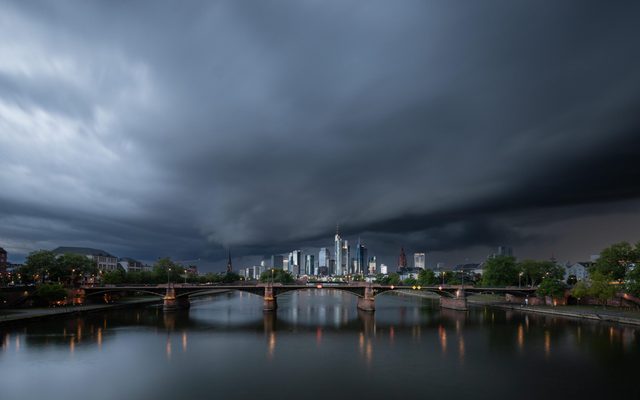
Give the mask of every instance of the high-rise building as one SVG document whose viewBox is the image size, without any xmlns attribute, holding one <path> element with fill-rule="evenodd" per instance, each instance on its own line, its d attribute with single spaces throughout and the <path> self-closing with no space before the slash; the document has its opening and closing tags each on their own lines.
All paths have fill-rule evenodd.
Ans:
<svg viewBox="0 0 640 400">
<path fill-rule="evenodd" d="M 425 253 L 414 253 L 414 268 L 425 269 L 425 260 L 426 258 Z"/>
<path fill-rule="evenodd" d="M 388 274 L 388 269 L 387 265 L 382 263 L 381 265 L 380 263 L 380 270 L 381 274 L 386 275 Z"/>
<path fill-rule="evenodd" d="M 318 257 L 318 266 L 321 267 L 329 267 L 330 257 L 331 257 L 330 252 L 328 248 L 324 247 L 320 249 Z"/>
<path fill-rule="evenodd" d="M 342 267 L 343 263 L 342 254 L 342 248 L 343 244 L 339 232 L 339 227 L 336 229 L 334 253 L 335 259 L 335 266 L 334 275 L 343 275 L 344 273 Z"/>
<path fill-rule="evenodd" d="M 404 250 L 404 248 L 401 248 L 401 251 L 398 260 L 398 268 L 397 266 L 398 271 L 400 271 L 407 268 L 407 261 L 406 256 Z"/>
<path fill-rule="evenodd" d="M 284 258 L 283 256 L 283 266 L 282 268 L 284 271 L 291 272 L 289 266 L 289 258 Z"/>
<path fill-rule="evenodd" d="M 331 275 L 337 275 L 336 270 L 336 260 L 332 259 L 330 260 L 329 261 L 328 274 Z"/>
<path fill-rule="evenodd" d="M 293 250 L 289 255 L 289 271 L 292 275 L 297 276 L 304 274 L 303 255 L 301 250 Z"/>
<path fill-rule="evenodd" d="M 367 247 L 363 244 L 359 237 L 356 247 L 356 254 L 355 261 L 356 259 L 354 274 L 367 274 L 367 266 L 368 261 L 367 252 Z"/>
<path fill-rule="evenodd" d="M 341 263 L 342 275 L 346 275 L 351 273 L 350 262 L 351 261 L 350 256 L 350 246 L 348 240 L 344 239 L 342 242 L 341 257 Z"/>
<path fill-rule="evenodd" d="M 304 270 L 306 275 L 315 275 L 315 256 L 311 254 L 307 254 L 305 257 L 305 265 Z"/>
<path fill-rule="evenodd" d="M 281 255 L 272 255 L 271 258 L 271 267 L 275 269 L 283 269 L 283 256 Z"/>
<path fill-rule="evenodd" d="M 233 272 L 232 271 L 232 262 L 230 254 L 230 249 L 228 252 L 228 260 L 226 268 L 227 273 Z"/>
<path fill-rule="evenodd" d="M 368 268 L 368 273 L 371 275 L 375 275 L 377 272 L 377 261 L 375 256 L 374 256 L 369 259 Z"/>
<path fill-rule="evenodd" d="M 513 256 L 513 250 L 511 247 L 505 246 L 498 246 L 497 253 L 494 255 L 501 256 Z"/>
</svg>

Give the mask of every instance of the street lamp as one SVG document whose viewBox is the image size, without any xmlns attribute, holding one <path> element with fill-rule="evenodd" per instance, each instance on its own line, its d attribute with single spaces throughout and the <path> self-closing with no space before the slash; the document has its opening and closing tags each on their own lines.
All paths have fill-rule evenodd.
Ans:
<svg viewBox="0 0 640 400">
<path fill-rule="evenodd" d="M 167 288 L 170 284 L 170 274 L 171 268 L 169 267 L 167 267 Z"/>
<path fill-rule="evenodd" d="M 524 273 L 521 271 L 519 274 L 519 283 L 518 288 L 521 288 L 521 279 Z"/>
</svg>

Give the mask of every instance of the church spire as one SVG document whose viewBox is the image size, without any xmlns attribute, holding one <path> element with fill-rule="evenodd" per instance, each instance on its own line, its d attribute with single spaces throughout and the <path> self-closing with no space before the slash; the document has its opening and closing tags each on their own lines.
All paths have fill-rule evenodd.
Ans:
<svg viewBox="0 0 640 400">
<path fill-rule="evenodd" d="M 232 264 L 230 252 L 230 248 L 228 251 L 227 274 L 228 273 L 232 272 Z"/>
</svg>

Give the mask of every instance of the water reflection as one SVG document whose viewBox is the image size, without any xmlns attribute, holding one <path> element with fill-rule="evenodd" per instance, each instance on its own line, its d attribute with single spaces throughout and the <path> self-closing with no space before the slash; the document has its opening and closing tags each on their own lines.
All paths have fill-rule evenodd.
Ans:
<svg viewBox="0 0 640 400">
<path fill-rule="evenodd" d="M 0 363 L 4 362 L 18 373 L 32 373 L 22 357 L 51 357 L 56 360 L 72 359 L 90 369 L 95 364 L 109 366 L 113 378 L 126 379 L 117 374 L 121 369 L 139 377 L 140 370 L 149 369 L 159 376 L 175 374 L 194 387 L 202 387 L 210 380 L 199 372 L 215 369 L 218 386 L 223 387 L 236 376 L 250 376 L 257 381 L 287 376 L 288 381 L 327 373 L 326 378 L 344 384 L 336 366 L 364 371 L 361 375 L 348 377 L 360 385 L 373 387 L 388 380 L 389 372 L 401 371 L 410 378 L 403 387 L 411 397 L 417 397 L 426 372 L 432 377 L 430 389 L 436 392 L 440 381 L 457 388 L 468 383 L 481 389 L 485 382 L 478 377 L 504 375 L 521 384 L 533 368 L 540 379 L 555 382 L 550 370 L 566 370 L 567 380 L 598 375 L 598 365 L 607 365 L 620 379 L 640 354 L 637 328 L 556 319 L 546 316 L 528 315 L 479 307 L 466 313 L 440 309 L 430 300 L 384 295 L 378 299 L 376 313 L 358 311 L 354 296 L 328 290 L 282 295 L 277 313 L 262 313 L 261 297 L 229 294 L 196 301 L 189 311 L 165 313 L 156 308 L 104 312 L 66 319 L 51 320 L 0 331 Z M 122 363 L 124 356 L 136 361 L 135 372 Z M 0 384 L 11 387 L 12 381 L 0 376 Z M 153 392 L 154 398 L 169 398 L 162 393 Z M 24 398 L 38 398 L 29 391 Z M 60 353 L 68 353 L 74 357 L 60 357 Z M 590 360 L 578 364 L 574 360 Z"/>
</svg>

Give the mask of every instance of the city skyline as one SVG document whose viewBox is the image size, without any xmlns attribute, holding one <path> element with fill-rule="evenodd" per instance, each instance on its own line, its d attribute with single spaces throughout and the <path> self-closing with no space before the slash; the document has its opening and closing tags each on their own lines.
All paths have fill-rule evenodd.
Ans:
<svg viewBox="0 0 640 400">
<path fill-rule="evenodd" d="M 145 261 L 170 254 L 174 259 L 200 259 L 204 269 L 224 270 L 229 247 L 234 257 L 250 259 L 299 249 L 324 247 L 339 222 L 342 236 L 354 246 L 358 237 L 392 270 L 399 247 L 425 252 L 448 265 L 467 259 L 480 259 L 501 244 L 513 247 L 520 258 L 583 260 L 615 241 L 639 241 L 640 199 L 636 105 L 640 99 L 640 57 L 637 53 L 637 5 L 523 3 L 505 8 L 503 3 L 489 1 L 461 8 L 447 3 L 410 2 L 401 8 L 383 1 L 348 7 L 341 3 L 293 3 L 282 12 L 258 3 L 249 7 L 236 2 L 196 3 L 177 12 L 169 3 L 156 4 L 151 18 L 147 6 L 114 7 L 101 3 L 5 1 L 2 5 L 0 31 L 12 41 L 0 47 L 0 244 L 17 263 L 31 251 L 66 246 L 94 247 Z"/>
</svg>

